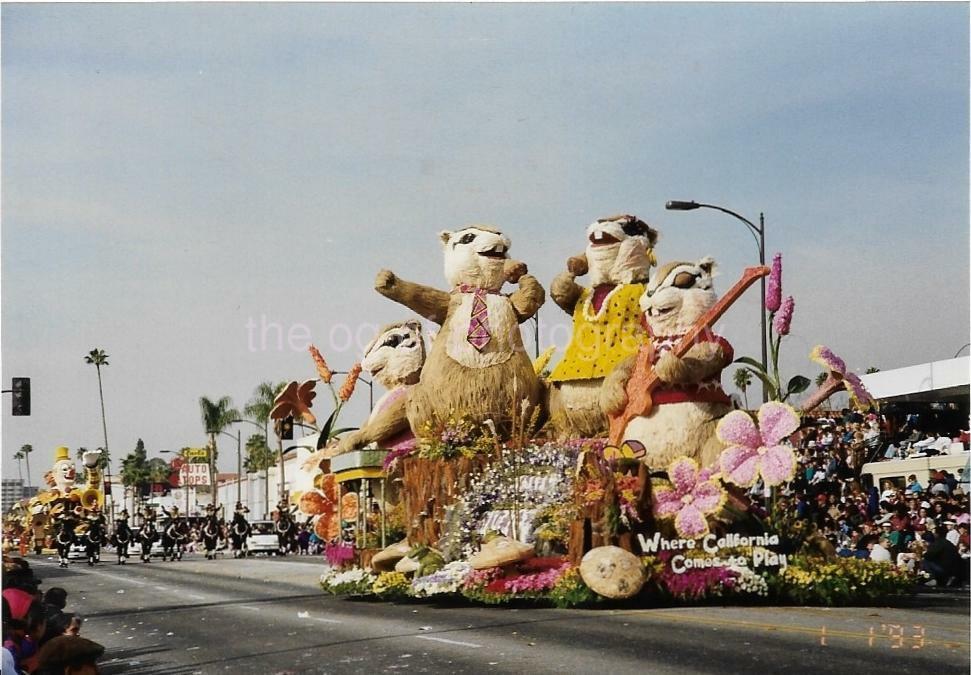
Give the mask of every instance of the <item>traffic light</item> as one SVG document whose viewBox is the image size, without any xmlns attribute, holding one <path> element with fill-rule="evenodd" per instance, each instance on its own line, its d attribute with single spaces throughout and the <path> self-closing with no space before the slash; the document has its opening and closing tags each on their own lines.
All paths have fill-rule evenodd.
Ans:
<svg viewBox="0 0 971 675">
<path fill-rule="evenodd" d="M 12 415 L 17 416 L 29 416 L 31 407 L 30 392 L 30 378 L 22 377 L 14 377 L 12 380 Z"/>
<path fill-rule="evenodd" d="M 284 440 L 293 440 L 293 431 L 294 419 L 291 415 L 281 420 L 281 432 L 280 437 Z"/>
</svg>

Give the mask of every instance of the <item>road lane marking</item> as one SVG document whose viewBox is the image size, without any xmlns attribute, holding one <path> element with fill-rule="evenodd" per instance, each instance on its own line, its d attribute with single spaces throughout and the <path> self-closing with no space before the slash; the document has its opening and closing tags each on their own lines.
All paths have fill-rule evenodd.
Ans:
<svg viewBox="0 0 971 675">
<path fill-rule="evenodd" d="M 261 608 L 245 605 L 239 605 L 240 608 L 249 610 L 254 611 L 261 611 Z"/>
<path fill-rule="evenodd" d="M 430 636 L 413 636 L 420 639 L 439 642 L 454 645 L 475 648 L 479 648 L 482 646 L 480 645 L 472 643 L 441 638 Z"/>
<path fill-rule="evenodd" d="M 207 596 L 204 596 L 196 594 L 185 594 L 185 596 L 192 599 L 201 600 L 205 600 Z"/>
<path fill-rule="evenodd" d="M 342 621 L 338 620 L 319 617 L 308 617 L 315 621 L 327 623 L 338 624 L 344 623 Z"/>
<path fill-rule="evenodd" d="M 168 588 L 164 586 L 155 586 L 154 588 L 157 590 L 164 591 L 168 590 Z"/>
</svg>

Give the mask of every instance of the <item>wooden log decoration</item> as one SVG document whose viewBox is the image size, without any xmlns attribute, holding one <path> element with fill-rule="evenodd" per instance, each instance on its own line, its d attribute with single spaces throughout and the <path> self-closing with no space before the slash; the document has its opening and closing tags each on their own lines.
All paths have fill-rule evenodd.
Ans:
<svg viewBox="0 0 971 675">
<path fill-rule="evenodd" d="M 623 442 L 623 435 L 630 421 L 636 417 L 646 416 L 651 412 L 653 405 L 651 394 L 660 382 L 651 365 L 653 348 L 650 344 L 641 347 L 636 357 L 634 369 L 626 387 L 628 402 L 623 411 L 609 417 L 609 437 L 611 445 L 618 446 Z M 677 357 L 683 357 L 699 338 L 710 329 L 735 301 L 758 279 L 768 275 L 771 271 L 766 265 L 746 268 L 741 279 L 718 300 L 693 326 L 672 351 Z"/>
<path fill-rule="evenodd" d="M 479 473 L 489 465 L 494 458 L 480 455 L 472 458 L 461 457 L 453 459 L 428 459 L 416 457 L 407 457 L 401 460 L 402 483 L 401 488 L 401 500 L 405 514 L 408 542 L 413 545 L 436 546 L 442 535 L 442 525 L 445 520 L 445 508 L 457 502 L 468 487 L 471 477 Z"/>
</svg>

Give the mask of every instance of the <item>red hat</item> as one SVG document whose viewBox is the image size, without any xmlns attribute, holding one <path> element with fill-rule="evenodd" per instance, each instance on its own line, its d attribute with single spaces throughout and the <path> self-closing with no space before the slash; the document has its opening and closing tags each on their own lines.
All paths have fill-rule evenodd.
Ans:
<svg viewBox="0 0 971 675">
<path fill-rule="evenodd" d="M 10 618 L 20 621 L 24 619 L 28 612 L 31 606 L 36 600 L 35 596 L 25 591 L 14 588 L 9 588 L 2 591 L 2 596 L 7 602 L 10 609 Z"/>
</svg>

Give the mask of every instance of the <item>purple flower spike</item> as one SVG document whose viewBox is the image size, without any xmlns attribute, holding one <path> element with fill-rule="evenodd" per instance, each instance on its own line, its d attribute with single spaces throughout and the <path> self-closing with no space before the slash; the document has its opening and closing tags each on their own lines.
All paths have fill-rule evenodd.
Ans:
<svg viewBox="0 0 971 675">
<path fill-rule="evenodd" d="M 782 299 L 782 258 L 781 253 L 776 253 L 773 258 L 770 275 L 767 281 L 765 303 L 766 308 L 770 313 L 774 313 L 778 311 L 781 305 Z"/>
<path fill-rule="evenodd" d="M 788 335 L 794 310 L 794 300 L 792 296 L 787 296 L 780 309 L 773 319 L 773 327 L 777 335 L 782 336 Z"/>
</svg>

